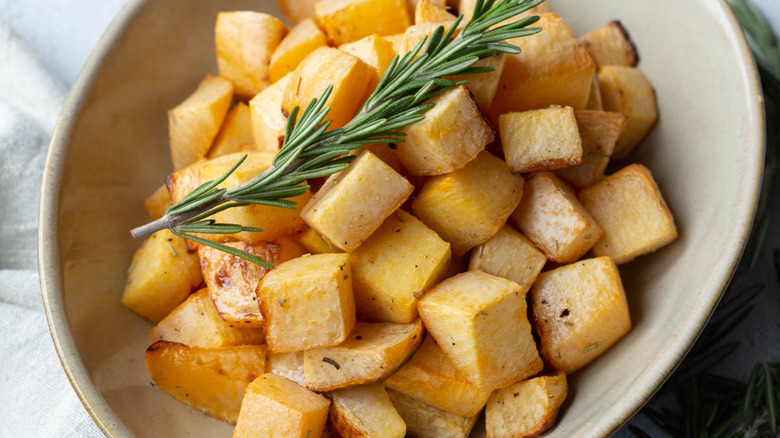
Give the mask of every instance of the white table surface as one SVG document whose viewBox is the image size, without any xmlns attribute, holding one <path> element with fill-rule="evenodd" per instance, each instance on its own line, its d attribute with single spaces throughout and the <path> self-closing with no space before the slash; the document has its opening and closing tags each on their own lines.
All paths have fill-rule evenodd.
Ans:
<svg viewBox="0 0 780 438">
<path fill-rule="evenodd" d="M 122 0 L 0 0 L 0 19 L 9 25 L 35 50 L 54 76 L 60 80 L 65 87 L 70 87 L 90 53 L 105 29 L 126 1 Z M 776 181 L 773 187 L 770 208 L 775 218 L 767 245 L 754 273 L 739 282 L 746 285 L 758 281 L 766 282 L 768 290 L 763 291 L 752 317 L 732 336 L 742 342 L 741 352 L 721 364 L 721 370 L 736 378 L 746 379 L 753 363 L 760 360 L 780 360 L 780 296 L 771 261 L 771 249 L 780 247 L 780 181 Z M 754 0 L 773 24 L 776 33 L 780 34 L 780 0 Z M 639 425 L 649 431 L 651 427 L 645 418 L 636 418 L 630 423 Z M 622 428 L 615 436 L 624 437 L 632 436 Z"/>
</svg>

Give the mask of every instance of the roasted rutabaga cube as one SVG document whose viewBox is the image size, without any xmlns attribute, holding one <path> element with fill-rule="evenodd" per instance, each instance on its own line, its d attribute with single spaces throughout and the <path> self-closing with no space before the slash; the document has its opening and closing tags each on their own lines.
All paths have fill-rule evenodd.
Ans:
<svg viewBox="0 0 780 438">
<path fill-rule="evenodd" d="M 263 343 L 264 337 L 262 330 L 242 327 L 238 324 L 229 324 L 221 319 L 212 300 L 209 295 L 208 290 L 204 288 L 188 297 L 184 302 L 172 311 L 150 331 L 149 336 L 150 342 L 165 341 L 180 343 L 188 346 L 209 348 L 226 346 Z"/>
<path fill-rule="evenodd" d="M 637 51 L 626 30 L 619 21 L 611 21 L 602 27 L 586 34 L 580 37 L 580 42 L 592 57 L 598 68 L 609 65 L 616 65 L 635 66 L 639 58 Z"/>
<path fill-rule="evenodd" d="M 531 240 L 549 259 L 558 263 L 569 263 L 579 259 L 598 241 L 602 234 L 602 230 L 591 215 L 579 202 L 573 189 L 567 185 L 553 174 L 548 172 L 541 172 L 532 175 L 526 182 L 521 202 L 512 216 L 512 220 L 516 223 L 521 232 Z"/>
<path fill-rule="evenodd" d="M 282 110 L 282 99 L 291 75 L 288 74 L 256 95 L 249 103 L 253 138 L 256 146 L 261 151 L 276 153 L 280 148 L 284 138 L 287 120 Z"/>
<path fill-rule="evenodd" d="M 480 270 L 489 274 L 508 279 L 518 283 L 523 292 L 527 292 L 547 261 L 545 255 L 536 248 L 532 242 L 511 226 L 507 224 L 488 240 L 474 249 L 471 253 L 468 269 L 473 270 Z"/>
<path fill-rule="evenodd" d="M 353 251 L 375 231 L 394 211 L 398 209 L 413 191 L 412 185 L 402 176 L 369 151 L 362 151 L 344 171 L 331 176 L 306 206 L 300 215 L 306 223 L 335 245 L 345 251 Z"/>
<path fill-rule="evenodd" d="M 164 215 L 166 210 L 170 207 L 171 203 L 169 192 L 166 186 L 162 185 L 151 195 L 144 201 L 144 208 L 151 220 L 155 220 L 158 219 Z"/>
<path fill-rule="evenodd" d="M 486 426 L 488 438 L 521 438 L 538 436 L 554 424 L 557 414 L 568 393 L 568 387 L 565 373 L 560 372 L 553 375 L 536 377 L 495 391 L 488 402 L 486 410 Z"/>
<path fill-rule="evenodd" d="M 303 351 L 279 353 L 270 353 L 266 362 L 266 372 L 284 377 L 302 386 L 305 386 L 305 381 L 303 363 Z"/>
<path fill-rule="evenodd" d="M 459 415 L 447 412 L 388 388 L 387 393 L 395 408 L 406 424 L 408 435 L 420 438 L 464 438 L 468 437 L 479 416 L 464 417 Z"/>
<path fill-rule="evenodd" d="M 128 277 L 122 297 L 122 303 L 138 314 L 155 323 L 160 321 L 187 298 L 191 292 L 199 286 L 202 280 L 197 254 L 188 252 L 183 238 L 174 235 L 167 229 L 158 232 L 149 237 L 133 256 L 128 273 Z"/>
<path fill-rule="evenodd" d="M 275 82 L 294 70 L 297 66 L 309 53 L 318 48 L 327 45 L 327 41 L 325 35 L 319 28 L 313 19 L 308 19 L 299 23 L 290 30 L 273 53 L 270 59 L 269 70 L 270 82 Z"/>
<path fill-rule="evenodd" d="M 350 268 L 347 254 L 321 254 L 301 257 L 282 263 L 265 275 L 258 286 L 257 292 L 265 322 L 265 331 L 270 352 L 286 352 L 299 351 L 317 347 L 337 345 L 344 340 L 355 324 L 355 311 Z"/>
<path fill-rule="evenodd" d="M 593 248 L 595 256 L 610 256 L 617 264 L 629 262 L 636 257 L 656 250 L 676 239 L 678 235 L 674 220 L 650 171 L 640 164 L 632 164 L 611 175 L 597 184 L 580 191 L 579 197 L 585 207 L 599 223 L 605 233 Z"/>
<path fill-rule="evenodd" d="M 221 76 L 233 82 L 237 96 L 243 99 L 249 99 L 271 84 L 269 76 L 269 63 L 273 53 L 287 32 L 287 27 L 279 20 L 271 15 L 259 12 L 249 11 L 237 11 L 233 12 L 219 12 L 215 28 L 215 41 L 218 67 Z"/>
<path fill-rule="evenodd" d="M 311 349 L 304 352 L 304 367 L 306 386 L 314 391 L 327 391 L 357 385 L 377 382 L 386 378 L 394 372 L 411 356 L 421 343 L 423 334 L 423 324 L 419 319 L 415 322 L 408 324 L 378 323 L 367 323 L 359 322 L 344 342 L 337 346 Z"/>
<path fill-rule="evenodd" d="M 625 294 L 617 266 L 609 257 L 600 257 L 580 261 L 540 274 L 530 293 L 536 329 L 541 341 L 540 351 L 546 362 L 555 368 L 570 374 L 587 364 L 607 350 L 631 329 L 631 322 Z"/>
<path fill-rule="evenodd" d="M 481 389 L 471 383 L 458 372 L 455 366 L 447 357 L 432 336 L 428 336 L 413 357 L 399 370 L 383 382 L 386 387 L 445 411 L 468 417 L 479 414 L 491 394 L 490 390 Z"/>
<path fill-rule="evenodd" d="M 630 154 L 633 150 L 647 135 L 658 119 L 658 110 L 654 90 L 645 76 L 635 68 L 623 66 L 605 66 L 599 71 L 598 76 L 604 108 L 607 111 L 618 112 L 627 116 L 626 125 L 613 153 L 614 158 L 623 158 Z"/>
<path fill-rule="evenodd" d="M 325 119 L 331 121 L 330 129 L 344 126 L 356 113 L 366 96 L 366 91 L 371 80 L 371 68 L 358 58 L 340 50 L 329 47 L 320 47 L 309 54 L 298 66 L 293 72 L 285 89 L 282 100 L 282 108 L 288 115 L 296 106 L 300 107 L 301 114 L 312 99 L 319 99 L 329 85 L 334 86 L 325 105 L 331 109 Z"/>
<path fill-rule="evenodd" d="M 451 258 L 450 245 L 411 214 L 399 209 L 387 219 L 363 244 L 350 254 L 356 307 L 361 320 L 383 322 L 409 323 L 417 319 L 417 298 L 443 278 Z"/>
<path fill-rule="evenodd" d="M 479 61 L 472 66 L 477 67 L 489 67 L 495 69 L 491 72 L 475 73 L 475 74 L 451 76 L 447 78 L 454 81 L 467 80 L 466 86 L 471 92 L 474 99 L 482 112 L 488 111 L 495 97 L 506 59 L 505 54 L 498 54 L 498 55 L 486 58 Z"/>
<path fill-rule="evenodd" d="M 585 109 L 603 111 L 603 101 L 601 95 L 600 88 L 597 75 L 594 75 L 594 79 L 591 83 L 591 88 L 588 100 Z"/>
<path fill-rule="evenodd" d="M 427 38 L 426 41 L 429 41 L 434 32 L 440 27 L 444 27 L 445 32 L 454 22 L 431 23 L 417 24 L 409 27 L 405 29 L 400 39 L 401 40 L 393 43 L 397 45 L 396 50 L 400 57 L 406 53 L 412 51 L 423 38 Z M 456 36 L 460 31 L 456 29 L 452 36 Z M 424 50 L 426 46 L 424 44 L 422 50 Z"/>
<path fill-rule="evenodd" d="M 228 113 L 219 132 L 207 154 L 207 158 L 214 158 L 232 153 L 239 152 L 241 146 L 254 143 L 249 107 L 244 102 L 238 102 Z"/>
<path fill-rule="evenodd" d="M 523 180 L 521 176 L 512 174 L 505 162 L 487 152 L 483 151 L 463 168 L 448 174 L 430 177 L 412 203 L 412 208 L 416 216 L 445 240 L 451 243 L 453 254 L 462 255 L 473 247 L 486 241 L 502 226 L 520 201 L 523 190 Z"/>
<path fill-rule="evenodd" d="M 573 33 L 560 17 L 553 13 L 542 13 L 539 21 L 533 25 L 543 28 L 542 32 L 507 42 L 522 47 L 522 54 L 508 55 L 499 85 L 499 89 L 489 111 L 492 120 L 496 121 L 500 114 L 547 107 L 554 104 L 570 106 L 576 109 L 584 108 L 589 97 L 592 78 L 595 71 L 595 64 L 584 48 L 579 45 Z"/>
<path fill-rule="evenodd" d="M 452 14 L 448 12 L 446 6 L 440 4 L 432 0 L 419 0 L 415 7 L 414 24 L 416 25 L 428 23 L 438 23 L 455 21 L 456 17 Z"/>
<path fill-rule="evenodd" d="M 205 79 L 200 83 L 196 91 L 180 104 L 168 112 L 168 119 L 169 139 L 173 169 L 178 170 L 190 165 L 205 157 L 215 138 L 229 109 L 233 92 L 233 86 L 230 81 L 216 76 L 207 75 Z"/>
<path fill-rule="evenodd" d="M 425 119 L 401 129 L 407 135 L 402 143 L 397 144 L 396 153 L 410 174 L 425 175 L 438 175 L 448 173 L 461 168 L 476 157 L 478 153 L 484 149 L 486 145 L 495 139 L 494 133 L 488 122 L 484 119 L 466 86 L 461 86 L 442 93 L 431 100 L 435 106 L 425 114 Z"/>
<path fill-rule="evenodd" d="M 527 319 L 525 295 L 517 283 L 479 271 L 469 271 L 446 280 L 429 291 L 419 300 L 418 309 L 428 331 L 462 375 L 479 388 L 490 391 L 513 383 L 538 373 L 543 367 L 531 333 L 531 327 Z"/>
<path fill-rule="evenodd" d="M 325 429 L 330 405 L 330 401 L 323 396 L 315 393 L 285 378 L 271 374 L 265 374 L 252 381 L 246 389 L 238 420 L 233 436 L 235 438 L 264 437 L 317 438 L 321 437 Z"/>
<path fill-rule="evenodd" d="M 166 342 L 156 342 L 146 350 L 146 365 L 152 379 L 158 387 L 179 401 L 222 420 L 235 424 L 238 418 L 241 402 L 247 385 L 264 372 L 266 349 L 264 345 L 249 345 L 214 348 L 192 348 L 181 344 Z"/>
<path fill-rule="evenodd" d="M 578 166 L 557 170 L 555 174 L 578 190 L 596 183 L 602 179 L 616 143 L 622 132 L 625 125 L 626 117 L 621 113 L 587 110 L 575 110 L 574 114 L 582 143 L 583 155 L 582 163 Z"/>
<path fill-rule="evenodd" d="M 325 31 L 331 43 L 336 46 L 355 41 L 372 34 L 376 33 L 381 36 L 399 33 L 412 24 L 405 0 L 322 0 L 315 4 L 314 8 L 318 21 Z"/>
<path fill-rule="evenodd" d="M 406 425 L 391 402 L 382 384 L 370 384 L 336 390 L 328 394 L 332 401 L 329 417 L 331 427 L 339 437 L 354 438 L 403 438 L 406 434 Z"/>
<path fill-rule="evenodd" d="M 562 107 L 554 106 L 546 109 L 503 114 L 499 118 L 499 130 L 505 158 L 512 172 L 523 173 L 544 170 L 551 170 L 578 165 L 582 162 L 583 151 L 575 117 L 572 107 Z"/>
<path fill-rule="evenodd" d="M 316 18 L 314 11 L 314 4 L 320 0 L 277 0 L 285 16 L 292 22 L 296 24 L 310 18 Z"/>
<path fill-rule="evenodd" d="M 370 67 L 371 71 L 371 79 L 366 90 L 368 95 L 373 91 L 391 61 L 396 54 L 391 42 L 377 34 L 373 34 L 354 42 L 343 44 L 337 48 L 360 59 Z"/>
<path fill-rule="evenodd" d="M 344 252 L 325 238 L 318 232 L 312 228 L 308 228 L 297 236 L 298 242 L 301 245 L 309 252 L 314 254 L 333 253 Z"/>
</svg>

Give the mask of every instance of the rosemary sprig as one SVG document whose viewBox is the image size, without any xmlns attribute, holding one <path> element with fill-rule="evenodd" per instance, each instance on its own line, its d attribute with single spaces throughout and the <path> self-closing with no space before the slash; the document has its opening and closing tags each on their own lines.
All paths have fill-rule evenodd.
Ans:
<svg viewBox="0 0 780 438">
<path fill-rule="evenodd" d="M 223 210 L 255 204 L 294 209 L 297 203 L 288 199 L 303 194 L 309 187 L 305 180 L 330 175 L 345 169 L 354 157 L 346 154 L 368 142 L 401 143 L 404 135 L 399 129 L 421 120 L 433 105 L 425 102 L 436 95 L 467 82 L 447 80 L 446 76 L 491 72 L 493 68 L 473 66 L 479 60 L 503 53 L 514 54 L 521 53 L 519 48 L 504 41 L 537 33 L 542 29 L 528 26 L 538 21 L 538 16 L 527 17 L 507 24 L 502 23 L 540 4 L 545 0 L 477 0 L 471 20 L 454 36 L 463 18 L 462 14 L 447 30 L 442 25 L 428 38 L 423 38 L 412 51 L 393 59 L 373 92 L 352 120 L 341 128 L 329 130 L 330 122 L 324 120 L 330 109 L 324 106 L 332 90 L 330 85 L 319 99 L 313 99 L 300 115 L 296 106 L 288 117 L 283 145 L 268 169 L 246 182 L 230 189 L 216 188 L 241 165 L 242 159 L 220 178 L 203 184 L 167 210 L 162 218 L 131 230 L 133 238 L 139 238 L 167 228 L 177 235 L 232 254 L 267 267 L 272 265 L 248 253 L 196 236 L 191 233 L 224 234 L 262 230 L 235 224 L 222 224 L 208 218 Z"/>
</svg>

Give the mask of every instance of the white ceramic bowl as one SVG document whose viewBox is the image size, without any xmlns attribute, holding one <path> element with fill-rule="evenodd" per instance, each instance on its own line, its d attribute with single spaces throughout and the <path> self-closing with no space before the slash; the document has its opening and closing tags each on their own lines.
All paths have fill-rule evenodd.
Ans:
<svg viewBox="0 0 780 438">
<path fill-rule="evenodd" d="M 169 169 L 166 111 L 187 96 L 206 72 L 216 72 L 212 30 L 217 10 L 257 9 L 280 16 L 275 0 L 165 0 L 132 0 L 118 15 L 86 63 L 70 93 L 52 141 L 43 182 L 40 221 L 40 270 L 44 301 L 55 345 L 73 386 L 98 425 L 110 437 L 230 436 L 231 427 L 188 408 L 152 386 L 143 363 L 150 325 L 119 304 L 130 256 L 140 243 L 131 239 L 127 230 L 146 221 L 141 201 L 161 184 Z M 660 122 L 632 159 L 644 163 L 653 171 L 679 226 L 680 238 L 671 246 L 621 267 L 634 325 L 629 335 L 595 362 L 571 377 L 570 396 L 551 437 L 604 436 L 614 431 L 646 402 L 682 359 L 704 325 L 736 267 L 753 219 L 763 161 L 763 114 L 756 72 L 739 28 L 725 1 L 703 0 L 555 0 L 551 6 L 580 34 L 598 27 L 610 19 L 620 19 L 630 32 L 642 57 L 639 66 L 656 88 L 660 112 Z"/>
</svg>

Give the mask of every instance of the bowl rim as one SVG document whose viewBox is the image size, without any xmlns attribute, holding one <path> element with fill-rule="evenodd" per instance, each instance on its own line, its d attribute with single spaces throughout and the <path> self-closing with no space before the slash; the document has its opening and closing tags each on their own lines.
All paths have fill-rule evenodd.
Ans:
<svg viewBox="0 0 780 438">
<path fill-rule="evenodd" d="M 60 187 L 63 171 L 62 165 L 76 122 L 87 104 L 88 92 L 94 84 L 102 64 L 114 51 L 131 23 L 151 0 L 129 0 L 111 22 L 86 61 L 68 94 L 53 133 L 46 159 L 40 194 L 38 241 L 38 264 L 41 292 L 50 334 L 63 369 L 76 394 L 98 427 L 107 437 L 128 437 L 133 436 L 110 408 L 92 381 L 79 355 L 62 297 L 63 280 L 57 236 Z M 702 331 L 734 275 L 752 228 L 761 187 L 765 152 L 765 120 L 762 91 L 756 65 L 741 28 L 726 0 L 718 0 L 715 5 L 725 17 L 728 25 L 721 28 L 735 44 L 742 74 L 747 80 L 749 112 L 747 144 L 755 143 L 755 147 L 750 149 L 755 155 L 752 181 L 746 181 L 747 196 L 742 197 L 737 209 L 743 213 L 737 218 L 738 232 L 733 234 L 730 251 L 722 256 L 727 262 L 727 267 L 720 276 L 708 285 L 711 291 L 698 308 L 693 311 L 686 327 L 681 328 L 682 335 L 671 345 L 671 352 L 659 359 L 653 376 L 644 376 L 637 390 L 622 399 L 622 403 L 614 409 L 611 419 L 591 423 L 597 433 L 606 436 L 613 433 L 647 403 L 682 361 Z"/>
</svg>

